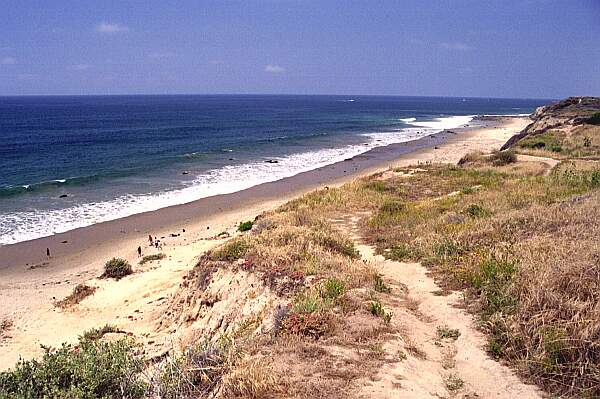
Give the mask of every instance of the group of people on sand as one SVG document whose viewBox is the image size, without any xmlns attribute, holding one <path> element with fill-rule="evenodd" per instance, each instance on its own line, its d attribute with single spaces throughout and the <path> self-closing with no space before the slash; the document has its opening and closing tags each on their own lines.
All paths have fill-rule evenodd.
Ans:
<svg viewBox="0 0 600 399">
<path fill-rule="evenodd" d="M 148 238 L 150 246 L 154 246 L 157 249 L 162 249 L 162 242 L 156 237 L 153 238 L 152 235 L 149 235 Z"/>
<path fill-rule="evenodd" d="M 162 242 L 156 237 L 153 238 L 151 234 L 148 237 L 150 247 L 154 246 L 157 250 L 162 250 Z M 137 249 L 138 257 L 142 257 L 142 249 L 139 245 Z M 51 257 L 51 253 L 49 248 L 46 248 L 46 255 L 49 260 Z M 185 232 L 185 228 L 183 231 Z"/>
<path fill-rule="evenodd" d="M 154 247 L 159 250 L 162 250 L 162 242 L 156 237 L 152 237 L 152 234 L 148 236 L 149 245 L 150 247 Z M 139 245 L 137 249 L 138 257 L 142 257 L 142 247 L 140 246 Z"/>
</svg>

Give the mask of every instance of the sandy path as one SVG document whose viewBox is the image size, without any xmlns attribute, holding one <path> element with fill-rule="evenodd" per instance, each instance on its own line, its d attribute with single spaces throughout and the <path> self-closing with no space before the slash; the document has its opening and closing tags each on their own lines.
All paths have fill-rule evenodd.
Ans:
<svg viewBox="0 0 600 399">
<path fill-rule="evenodd" d="M 384 350 L 388 353 L 404 353 L 406 357 L 384 364 L 376 378 L 363 381 L 358 397 L 363 398 L 503 398 L 508 399 L 519 398 L 526 399 L 543 397 L 536 386 L 523 383 L 512 370 L 489 357 L 485 350 L 487 341 L 484 335 L 477 330 L 472 316 L 460 308 L 463 300 L 460 292 L 454 292 L 449 295 L 440 295 L 440 288 L 419 263 L 408 263 L 386 260 L 380 255 L 374 255 L 374 248 L 362 243 L 358 222 L 361 215 L 347 215 L 336 224 L 351 236 L 355 241 L 364 261 L 372 264 L 382 275 L 386 284 L 392 288 L 392 293 L 379 295 L 387 310 L 393 313 L 391 324 L 402 332 L 386 343 Z M 439 338 L 438 327 L 459 330 L 459 338 Z"/>
<path fill-rule="evenodd" d="M 542 397 L 537 387 L 525 384 L 507 367 L 489 357 L 485 351 L 486 340 L 483 334 L 477 330 L 472 317 L 460 308 L 462 298 L 458 291 L 446 296 L 435 295 L 440 289 L 428 275 L 426 269 L 417 263 L 404 263 L 385 260 L 380 256 L 374 257 L 372 248 L 362 244 L 359 249 L 364 258 L 376 266 L 397 293 L 401 284 L 408 289 L 410 309 L 401 303 L 387 300 L 386 307 L 394 313 L 393 323 L 402 329 L 403 337 L 389 343 L 389 352 L 402 348 L 407 354 L 407 359 L 385 365 L 381 371 L 381 380 L 365 388 L 362 393 L 364 397 L 391 398 L 418 398 L 451 396 L 469 398 L 538 398 Z M 460 335 L 456 340 L 449 338 L 441 339 L 438 335 L 437 328 L 446 327 L 459 330 Z"/>
<path fill-rule="evenodd" d="M 545 164 L 548 167 L 545 174 L 547 175 L 551 173 L 552 169 L 562 161 L 553 158 L 536 156 L 526 155 L 522 155 L 517 155 L 517 160 L 521 162 L 537 162 Z"/>
</svg>

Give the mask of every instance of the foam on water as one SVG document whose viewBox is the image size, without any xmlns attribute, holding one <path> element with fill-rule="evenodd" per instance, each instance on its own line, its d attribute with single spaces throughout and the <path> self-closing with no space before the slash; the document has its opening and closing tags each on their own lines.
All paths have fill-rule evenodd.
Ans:
<svg viewBox="0 0 600 399">
<path fill-rule="evenodd" d="M 467 115 L 465 116 L 460 116 L 440 117 L 432 121 L 414 122 L 416 121 L 410 122 L 411 125 L 433 129 L 441 130 L 455 128 L 469 123 L 473 119 L 474 115 Z"/>
<path fill-rule="evenodd" d="M 415 118 L 405 118 L 406 123 L 410 123 L 413 127 L 401 129 L 396 131 L 364 134 L 365 143 L 346 146 L 341 148 L 328 148 L 310 152 L 303 152 L 273 159 L 278 163 L 272 163 L 260 160 L 240 165 L 231 165 L 208 171 L 198 176 L 191 182 L 184 183 L 186 187 L 176 190 L 140 195 L 127 195 L 108 201 L 93 203 L 84 203 L 65 209 L 21 211 L 0 215 L 0 244 L 10 244 L 46 236 L 98 223 L 188 202 L 216 195 L 237 192 L 259 184 L 278 180 L 341 161 L 368 151 L 376 147 L 415 140 L 447 129 L 456 128 L 470 122 L 474 116 L 453 116 L 438 118 L 433 121 L 417 122 Z"/>
</svg>

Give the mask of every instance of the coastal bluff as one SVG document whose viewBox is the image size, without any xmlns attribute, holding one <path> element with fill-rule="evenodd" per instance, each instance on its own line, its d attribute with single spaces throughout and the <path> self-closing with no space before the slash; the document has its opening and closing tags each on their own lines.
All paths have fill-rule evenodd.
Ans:
<svg viewBox="0 0 600 399">
<path fill-rule="evenodd" d="M 524 130 L 512 137 L 502 146 L 501 151 L 517 146 L 535 149 L 552 149 L 548 142 L 553 140 L 533 140 L 534 137 L 550 133 L 550 138 L 563 139 L 578 136 L 586 137 L 591 140 L 590 136 L 600 137 L 600 97 L 570 97 L 561 101 L 537 108 L 531 116 L 532 122 Z M 590 142 L 582 138 L 582 146 L 591 147 Z"/>
</svg>

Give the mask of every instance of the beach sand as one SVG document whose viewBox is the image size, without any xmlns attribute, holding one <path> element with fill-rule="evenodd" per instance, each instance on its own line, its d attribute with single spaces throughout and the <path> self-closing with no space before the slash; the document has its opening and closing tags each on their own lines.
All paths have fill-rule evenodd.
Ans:
<svg viewBox="0 0 600 399">
<path fill-rule="evenodd" d="M 145 340 L 147 350 L 163 351 L 168 346 L 169 330 L 157 334 L 155 320 L 165 309 L 170 297 L 201 254 L 223 241 L 214 237 L 224 230 L 234 235 L 237 223 L 248 220 L 293 198 L 320 187 L 340 185 L 350 180 L 395 166 L 433 162 L 455 163 L 468 152 L 496 150 L 529 123 L 529 119 L 521 117 L 487 117 L 475 121 L 474 126 L 441 133 L 412 142 L 381 147 L 349 160 L 274 182 L 264 184 L 236 193 L 207 198 L 189 203 L 99 224 L 36 240 L 0 247 L 0 323 L 5 321 L 0 329 L 0 369 L 12 367 L 19 357 L 30 358 L 43 353 L 39 344 L 57 346 L 64 342 L 74 342 L 83 331 L 109 323 Z M 127 258 L 134 266 L 135 274 L 119 281 L 99 279 L 104 262 L 113 257 Z M 97 287 L 95 294 L 76 306 L 65 310 L 54 306 L 54 301 L 65 298 L 78 283 L 85 283 Z M 159 237 L 164 245 L 162 251 L 168 257 L 139 267 L 136 249 L 141 245 L 144 255 L 160 252 L 148 245 L 148 234 Z M 46 260 L 45 249 L 51 248 L 52 257 Z"/>
</svg>

